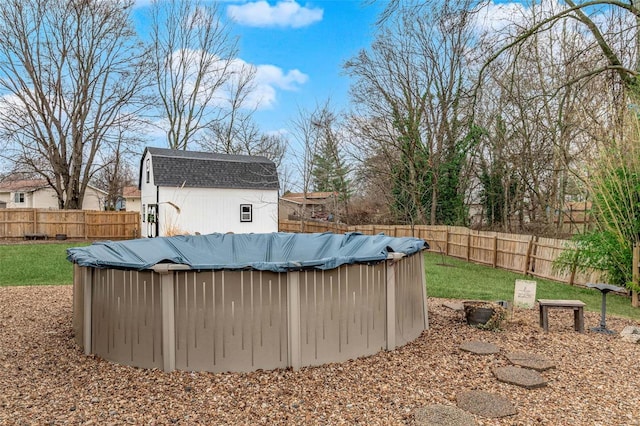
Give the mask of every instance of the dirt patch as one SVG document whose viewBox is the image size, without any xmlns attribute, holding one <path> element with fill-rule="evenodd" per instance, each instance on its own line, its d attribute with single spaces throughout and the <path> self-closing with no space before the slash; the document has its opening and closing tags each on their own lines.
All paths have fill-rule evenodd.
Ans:
<svg viewBox="0 0 640 426">
<path fill-rule="evenodd" d="M 551 311 L 550 332 L 546 334 L 538 327 L 538 310 L 516 310 L 501 332 L 486 331 L 466 325 L 461 313 L 442 306 L 443 299 L 429 299 L 430 329 L 415 341 L 396 350 L 338 364 L 304 368 L 299 371 L 283 370 L 217 374 L 176 371 L 171 373 L 120 366 L 95 357 L 84 356 L 74 341 L 72 330 L 72 290 L 70 286 L 0 288 L 0 424 L 268 424 L 364 424 L 371 425 L 410 424 L 417 409 L 431 405 L 456 405 L 456 396 L 464 391 L 481 390 L 506 397 L 517 407 L 517 414 L 503 419 L 494 419 L 473 415 L 479 425 L 516 425 L 605 424 L 640 425 L 640 379 L 633 368 L 640 346 L 621 341 L 620 337 L 588 332 L 580 335 L 573 330 L 572 312 Z M 548 384 L 545 388 L 530 390 L 498 381 L 491 371 L 511 364 L 503 353 L 526 352 L 539 354 L 555 364 L 556 368 L 542 373 Z M 493 343 L 501 349 L 501 353 L 481 357 L 460 350 L 461 343 L 478 340 Z M 619 332 L 627 325 L 640 325 L 633 321 L 608 316 L 607 326 Z M 585 313 L 585 328 L 599 324 L 599 313 Z"/>
</svg>

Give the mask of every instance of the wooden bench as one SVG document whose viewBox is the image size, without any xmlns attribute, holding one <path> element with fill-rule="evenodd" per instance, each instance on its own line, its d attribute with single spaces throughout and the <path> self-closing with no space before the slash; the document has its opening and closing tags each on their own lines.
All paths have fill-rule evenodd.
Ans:
<svg viewBox="0 0 640 426">
<path fill-rule="evenodd" d="M 543 299 L 538 299 L 540 314 L 540 325 L 546 333 L 548 330 L 548 313 L 549 309 L 572 309 L 574 312 L 574 330 L 583 333 L 584 331 L 584 321 L 583 310 L 585 303 L 579 300 L 565 300 Z"/>
<path fill-rule="evenodd" d="M 43 233 L 28 233 L 24 234 L 24 239 L 27 240 L 35 240 L 42 239 L 46 240 L 48 239 L 48 235 Z"/>
</svg>

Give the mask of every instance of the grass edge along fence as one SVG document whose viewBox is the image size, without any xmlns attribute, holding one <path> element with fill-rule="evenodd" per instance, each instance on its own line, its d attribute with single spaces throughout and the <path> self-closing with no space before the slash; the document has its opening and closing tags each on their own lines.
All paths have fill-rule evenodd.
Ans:
<svg viewBox="0 0 640 426">
<path fill-rule="evenodd" d="M 547 279 L 573 285 L 583 286 L 587 283 L 600 281 L 601 272 L 595 270 L 589 273 L 582 273 L 574 269 L 567 271 L 559 271 L 552 267 L 559 254 L 575 243 L 568 240 L 538 237 L 527 235 L 472 230 L 466 227 L 415 225 L 367 225 L 349 226 L 328 222 L 280 220 L 278 229 L 282 232 L 303 232 L 307 233 L 322 232 L 358 232 L 369 235 L 381 233 L 396 237 L 413 236 L 426 240 L 430 246 L 429 251 L 496 268 L 503 269 L 539 278 Z"/>
<path fill-rule="evenodd" d="M 58 210 L 25 208 L 23 209 L 0 209 L 0 239 L 20 239 L 31 236 L 54 238 L 58 235 L 63 235 L 67 238 L 78 239 L 128 239 L 140 237 L 139 212 L 92 211 L 86 210 Z"/>
</svg>

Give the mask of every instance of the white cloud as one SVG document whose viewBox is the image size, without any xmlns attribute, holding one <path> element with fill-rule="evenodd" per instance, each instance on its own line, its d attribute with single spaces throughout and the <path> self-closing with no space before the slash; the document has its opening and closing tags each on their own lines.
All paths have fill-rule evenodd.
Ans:
<svg viewBox="0 0 640 426">
<path fill-rule="evenodd" d="M 525 5 L 516 2 L 506 3 L 501 3 L 497 4 L 492 1 L 480 9 L 476 17 L 476 26 L 483 32 L 499 32 L 516 22 L 522 22 L 527 13 L 527 9 Z"/>
<path fill-rule="evenodd" d="M 272 65 L 258 65 L 257 70 L 256 81 L 259 83 L 274 85 L 282 89 L 291 91 L 299 89 L 299 85 L 306 83 L 308 80 L 308 76 L 296 69 L 291 70 L 286 73 L 279 67 Z"/>
<path fill-rule="evenodd" d="M 319 8 L 310 8 L 299 4 L 294 0 L 290 0 L 280 1 L 272 6 L 265 0 L 255 2 L 251 2 L 241 5 L 230 5 L 227 9 L 227 15 L 236 22 L 243 25 L 255 27 L 286 27 L 299 28 L 308 26 L 323 19 L 323 9 Z"/>
<path fill-rule="evenodd" d="M 308 81 L 308 76 L 296 69 L 285 71 L 281 68 L 274 65 L 254 65 L 256 72 L 254 82 L 254 89 L 245 101 L 246 108 L 265 109 L 270 109 L 274 107 L 277 102 L 277 90 L 295 91 Z"/>
<path fill-rule="evenodd" d="M 212 104 L 222 107 L 227 106 L 232 92 L 238 86 L 240 77 L 252 73 L 254 74 L 254 78 L 250 86 L 251 90 L 244 99 L 241 107 L 252 110 L 256 109 L 261 110 L 273 108 L 277 102 L 277 96 L 278 90 L 285 91 L 296 91 L 308 81 L 309 77 L 298 69 L 286 70 L 274 65 L 269 64 L 255 65 L 238 58 L 231 60 L 227 65 L 217 58 L 211 58 L 215 61 L 212 70 L 223 69 L 232 74 L 232 78 L 220 87 L 218 81 L 222 77 L 214 71 L 210 71 L 207 76 L 202 82 L 199 97 L 200 102 L 211 97 Z M 181 73 L 187 91 L 192 90 L 197 73 L 197 64 L 201 51 L 184 50 L 174 52 L 174 64 L 187 62 L 187 69 L 183 70 L 176 69 L 175 72 Z M 213 86 L 217 88 L 212 97 L 210 91 Z"/>
</svg>

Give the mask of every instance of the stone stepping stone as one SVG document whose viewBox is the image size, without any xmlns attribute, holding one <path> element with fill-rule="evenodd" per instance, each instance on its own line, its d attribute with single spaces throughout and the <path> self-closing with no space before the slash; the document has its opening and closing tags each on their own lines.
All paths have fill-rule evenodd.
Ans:
<svg viewBox="0 0 640 426">
<path fill-rule="evenodd" d="M 480 355 L 496 354 L 500 351 L 499 347 L 491 343 L 479 341 L 469 341 L 463 343 L 460 347 L 461 350 L 475 354 Z"/>
<path fill-rule="evenodd" d="M 546 386 L 547 383 L 539 372 L 534 370 L 512 366 L 507 366 L 494 369 L 493 372 L 496 378 L 500 381 L 530 389 L 538 388 Z"/>
<path fill-rule="evenodd" d="M 511 353 L 507 353 L 506 356 L 509 361 L 513 364 L 526 368 L 531 369 L 538 371 L 545 371 L 556 367 L 554 363 L 547 359 L 539 355 L 522 352 L 515 352 Z"/>
<path fill-rule="evenodd" d="M 475 426 L 477 423 L 472 415 L 461 409 L 453 406 L 437 405 L 430 405 L 428 406 L 417 409 L 414 414 L 414 424 L 420 426 Z"/>
<path fill-rule="evenodd" d="M 517 413 L 515 406 L 505 397 L 487 392 L 474 390 L 463 392 L 457 395 L 457 406 L 462 409 L 471 413 L 490 418 L 499 418 L 514 415 Z"/>
<path fill-rule="evenodd" d="M 464 309 L 462 302 L 448 301 L 450 302 L 445 302 L 441 305 L 452 310 L 457 311 L 463 311 Z"/>
</svg>

